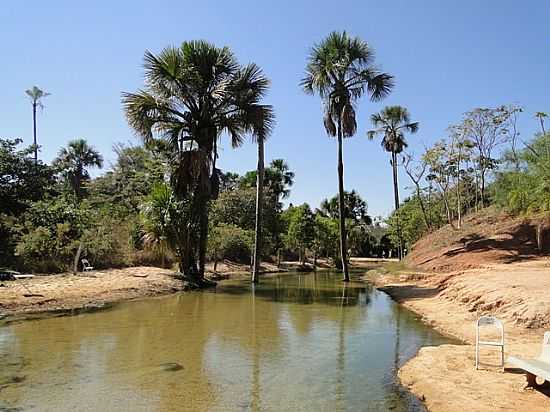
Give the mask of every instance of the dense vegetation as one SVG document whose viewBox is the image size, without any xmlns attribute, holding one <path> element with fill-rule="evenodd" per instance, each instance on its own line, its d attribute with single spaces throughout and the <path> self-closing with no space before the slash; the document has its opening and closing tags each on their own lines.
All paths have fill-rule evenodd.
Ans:
<svg viewBox="0 0 550 412">
<path fill-rule="evenodd" d="M 3 199 L 0 220 L 2 234 L 0 248 L 0 266 L 40 272 L 58 272 L 72 269 L 73 261 L 78 250 L 99 268 L 146 264 L 170 267 L 177 259 L 177 238 L 180 228 L 186 225 L 185 206 L 177 201 L 168 180 L 170 155 L 162 147 L 128 146 L 119 145 L 115 147 L 117 158 L 111 169 L 99 177 L 91 179 L 88 168 L 98 165 L 99 154 L 83 140 L 70 142 L 68 147 L 61 149 L 59 157 L 49 165 L 34 162 L 32 148 L 19 149 L 20 141 L 0 139 L 0 190 Z M 321 256 L 339 263 L 337 197 L 323 201 L 320 208 L 314 211 L 306 204 L 284 208 L 282 201 L 289 195 L 295 176 L 283 159 L 275 159 L 265 168 L 262 236 L 264 255 L 275 262 L 281 259 L 298 259 L 303 263 Z M 250 264 L 254 240 L 256 192 L 256 170 L 241 175 L 220 172 L 219 196 L 209 205 L 209 236 L 206 256 L 209 261 L 216 262 L 225 259 Z M 346 225 L 350 235 L 349 252 L 354 255 L 368 256 L 390 248 L 380 222 L 373 224 L 367 212 L 367 204 L 355 191 L 345 193 Z"/>
<path fill-rule="evenodd" d="M 145 88 L 134 93 L 123 93 L 122 104 L 129 124 L 143 142 L 135 146 L 115 145 L 116 160 L 107 172 L 92 179 L 90 169 L 103 167 L 103 156 L 83 138 L 72 140 L 49 165 L 39 159 L 35 110 L 49 94 L 36 87 L 27 91 L 33 110 L 33 144 L 24 148 L 21 140 L 0 139 L 0 267 L 45 272 L 75 270 L 80 257 L 86 257 L 98 268 L 148 264 L 169 267 L 176 264 L 184 275 L 200 280 L 204 277 L 206 263 L 228 259 L 250 265 L 256 281 L 260 261 L 291 259 L 316 265 L 320 258 L 343 269 L 345 280 L 349 279 L 347 264 L 349 256 L 399 257 L 424 234 L 447 224 L 458 230 L 465 214 L 495 204 L 515 214 L 547 215 L 550 211 L 550 136 L 545 129 L 546 113 L 536 113 L 541 132 L 526 141 L 521 138 L 516 123 L 523 110 L 516 106 L 478 108 L 464 114 L 460 122 L 449 127 L 448 136 L 416 156 L 407 150 L 406 133 L 416 133 L 420 123 L 411 121 L 407 108 L 392 105 L 371 116 L 374 128 L 366 137 L 380 136 L 383 149 L 390 154 L 393 175 L 395 211 L 385 221 L 369 217 L 366 201 L 355 191 L 344 190 L 342 140 L 354 136 L 358 128 L 354 105 L 364 94 L 374 101 L 384 98 L 393 88 L 393 76 L 375 70 L 372 48 L 360 39 L 336 32 L 312 48 L 301 87 L 308 93 L 320 95 L 324 106 L 324 124 L 328 137 L 336 137 L 338 153 L 338 190 L 336 196 L 322 201 L 316 210 L 307 204 L 283 206 L 294 182 L 294 174 L 283 158 L 264 164 L 264 146 L 275 124 L 274 109 L 262 102 L 271 83 L 256 64 L 241 65 L 227 47 L 220 48 L 203 41 L 184 42 L 180 47 L 168 47 L 157 55 L 147 52 L 144 58 Z M 219 141 L 225 138 L 234 149 L 243 145 L 248 137 L 258 148 L 258 166 L 241 176 L 217 167 Z M 413 191 L 402 203 L 399 198 L 398 173 L 400 168 L 409 178 Z"/>
<path fill-rule="evenodd" d="M 401 163 L 414 188 L 413 192 L 388 219 L 389 230 L 392 240 L 397 242 L 401 234 L 408 248 L 424 234 L 447 224 L 458 231 L 461 227 L 464 215 L 490 205 L 494 205 L 513 214 L 522 214 L 542 218 L 550 213 L 550 134 L 545 132 L 543 112 L 536 115 L 540 118 L 541 131 L 528 140 L 521 139 L 517 126 L 517 120 L 522 111 L 518 106 L 502 106 L 494 108 L 478 108 L 464 114 L 460 123 L 449 127 L 449 136 L 437 142 L 418 156 L 407 153 L 401 158 Z"/>
</svg>

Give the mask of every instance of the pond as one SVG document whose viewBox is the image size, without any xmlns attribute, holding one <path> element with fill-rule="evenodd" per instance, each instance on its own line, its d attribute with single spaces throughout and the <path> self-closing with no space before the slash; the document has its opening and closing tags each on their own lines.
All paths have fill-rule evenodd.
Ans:
<svg viewBox="0 0 550 412">
<path fill-rule="evenodd" d="M 347 284 L 340 281 L 340 275 L 328 272 L 318 272 L 314 274 L 286 274 L 262 279 L 259 285 L 253 286 L 245 281 L 225 281 L 214 291 L 180 294 L 123 303 L 101 312 L 20 322 L 0 327 L 0 411 L 349 411 L 401 411 L 418 410 L 422 406 L 396 383 L 397 368 L 416 353 L 421 346 L 451 342 L 419 321 L 414 314 L 393 302 L 387 295 L 356 279 Z"/>
</svg>

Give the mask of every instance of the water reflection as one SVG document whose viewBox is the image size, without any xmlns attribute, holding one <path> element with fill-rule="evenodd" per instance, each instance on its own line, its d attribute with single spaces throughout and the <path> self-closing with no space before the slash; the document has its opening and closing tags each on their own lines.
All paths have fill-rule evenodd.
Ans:
<svg viewBox="0 0 550 412">
<path fill-rule="evenodd" d="M 361 282 L 343 283 L 327 271 L 308 275 L 287 275 L 266 279 L 256 287 L 244 282 L 226 283 L 214 293 L 194 293 L 127 303 L 105 312 L 19 323 L 0 328 L 0 408 L 19 408 L 23 410 L 58 411 L 78 410 L 135 411 L 283 411 L 410 410 L 411 404 L 399 395 L 395 383 L 395 369 L 422 345 L 441 343 L 445 340 L 369 285 Z"/>
</svg>

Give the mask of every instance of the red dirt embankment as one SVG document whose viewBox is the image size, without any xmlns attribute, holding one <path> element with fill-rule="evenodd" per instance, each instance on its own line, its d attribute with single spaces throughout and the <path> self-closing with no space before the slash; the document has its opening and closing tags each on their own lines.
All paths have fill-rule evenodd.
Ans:
<svg viewBox="0 0 550 412">
<path fill-rule="evenodd" d="M 427 271 L 442 273 L 482 267 L 494 263 L 511 263 L 530 259 L 540 256 L 537 241 L 537 228 L 541 228 L 543 253 L 550 254 L 550 224 L 548 216 L 534 218 L 514 217 L 504 212 L 500 212 L 490 207 L 479 212 L 468 215 L 464 220 L 461 229 L 455 229 L 447 225 L 422 238 L 412 248 L 412 252 L 404 259 L 407 265 Z"/>
<path fill-rule="evenodd" d="M 540 256 L 536 239 L 537 227 L 548 220 L 514 218 L 490 208 L 465 218 L 463 227 L 458 231 L 448 226 L 428 235 L 415 244 L 406 261 L 409 269 L 398 271 L 388 269 L 374 277 L 376 284 L 401 303 L 422 316 L 425 321 L 441 331 L 461 339 L 467 345 L 448 345 L 424 348 L 399 371 L 400 380 L 423 400 L 430 411 L 492 411 L 511 410 L 550 411 L 550 390 L 548 386 L 535 391 L 525 391 L 525 378 L 521 370 L 507 369 L 503 374 L 496 366 L 496 352 L 483 351 L 484 364 L 481 371 L 474 370 L 475 321 L 482 315 L 493 315 L 504 321 L 505 329 L 505 354 L 523 357 L 532 357 L 538 355 L 544 331 L 550 330 L 550 256 Z M 550 240 L 546 236 L 543 250 L 548 250 Z"/>
</svg>

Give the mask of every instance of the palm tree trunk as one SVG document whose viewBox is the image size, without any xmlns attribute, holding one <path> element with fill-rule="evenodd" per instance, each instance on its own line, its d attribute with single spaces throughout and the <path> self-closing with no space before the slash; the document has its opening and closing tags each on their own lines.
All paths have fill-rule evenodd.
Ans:
<svg viewBox="0 0 550 412">
<path fill-rule="evenodd" d="M 263 193 L 264 167 L 264 142 L 262 138 L 258 138 L 258 153 L 257 176 L 256 210 L 255 239 L 253 257 L 252 280 L 253 283 L 258 283 L 259 279 L 259 270 L 261 257 L 262 217 Z"/>
<path fill-rule="evenodd" d="M 34 101 L 32 105 L 33 109 L 33 132 L 34 152 L 34 161 L 36 165 L 38 160 L 37 147 L 37 136 L 36 115 L 36 111 L 37 103 L 35 102 Z"/>
<path fill-rule="evenodd" d="M 344 281 L 347 282 L 350 280 L 348 271 L 346 237 L 345 219 L 344 196 L 344 183 L 343 148 L 343 140 L 341 126 L 341 121 L 339 118 L 338 125 L 338 174 L 339 196 L 339 207 L 340 239 L 340 247 L 342 268 L 344 276 Z"/>
<path fill-rule="evenodd" d="M 395 211 L 397 212 L 399 208 L 399 202 L 398 181 L 397 158 L 397 154 L 392 150 L 392 165 L 393 177 L 394 195 L 394 199 Z M 403 245 L 401 233 L 401 229 L 399 219 L 399 215 L 396 213 L 397 232 L 399 244 L 398 247 L 398 258 L 401 260 L 403 256 Z"/>
<path fill-rule="evenodd" d="M 203 192 L 201 195 L 201 200 L 202 208 L 201 206 L 200 225 L 199 250 L 199 259 L 198 276 L 200 280 L 204 279 L 205 268 L 206 260 L 207 242 L 208 234 L 208 222 L 209 218 L 208 213 L 208 199 L 207 194 Z"/>
</svg>

